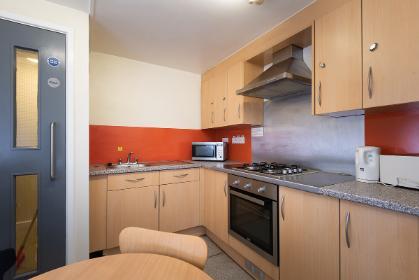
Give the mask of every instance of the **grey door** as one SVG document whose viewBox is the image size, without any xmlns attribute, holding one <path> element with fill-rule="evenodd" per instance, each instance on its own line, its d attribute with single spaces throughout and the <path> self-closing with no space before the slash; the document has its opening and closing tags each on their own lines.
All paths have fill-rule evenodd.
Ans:
<svg viewBox="0 0 419 280">
<path fill-rule="evenodd" d="M 0 279 L 27 278 L 65 264 L 66 248 L 66 173 L 65 158 L 66 154 L 65 131 L 66 104 L 65 53 L 66 37 L 62 34 L 4 20 L 0 20 L 0 227 Z"/>
</svg>

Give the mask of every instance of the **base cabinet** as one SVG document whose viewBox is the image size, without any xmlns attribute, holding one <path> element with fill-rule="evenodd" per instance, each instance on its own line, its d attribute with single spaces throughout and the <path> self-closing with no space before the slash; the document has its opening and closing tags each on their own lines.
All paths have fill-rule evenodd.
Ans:
<svg viewBox="0 0 419 280">
<path fill-rule="evenodd" d="M 204 208 L 204 224 L 206 228 L 224 242 L 228 243 L 228 177 L 226 173 L 209 170 L 205 170 L 204 175 Z"/>
<path fill-rule="evenodd" d="M 281 280 L 298 280 L 302 279 L 321 280 L 339 280 L 339 200 L 333 198 L 282 187 L 280 189 L 279 225 L 280 231 L 280 265 L 279 267 Z"/>
<path fill-rule="evenodd" d="M 158 230 L 158 215 L 159 211 L 158 206 L 158 202 L 159 186 L 148 186 L 150 187 L 136 188 L 113 191 L 108 191 L 107 216 L 107 248 L 111 248 L 119 246 L 119 233 L 126 227 L 142 227 L 144 228 Z"/>
<path fill-rule="evenodd" d="M 340 230 L 341 234 L 340 238 L 341 248 L 341 280 L 408 280 L 419 279 L 419 217 L 408 215 L 345 201 L 341 201 L 340 217 L 341 223 Z"/>
<path fill-rule="evenodd" d="M 91 178 L 89 184 L 89 221 L 90 225 L 89 232 L 89 252 L 93 252 L 97 251 L 102 250 L 106 247 L 106 223 L 107 215 L 106 217 L 107 209 L 107 176 L 97 176 Z"/>
<path fill-rule="evenodd" d="M 195 181 L 193 182 L 188 182 L 164 185 L 160 186 L 160 224 L 159 228 L 161 231 L 174 232 L 198 226 L 199 224 L 199 181 Z"/>
</svg>

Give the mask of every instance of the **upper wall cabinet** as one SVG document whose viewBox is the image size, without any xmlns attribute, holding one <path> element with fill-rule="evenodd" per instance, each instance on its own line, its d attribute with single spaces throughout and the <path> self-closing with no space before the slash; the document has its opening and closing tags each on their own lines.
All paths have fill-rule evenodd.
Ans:
<svg viewBox="0 0 419 280">
<path fill-rule="evenodd" d="M 363 96 L 364 107 L 366 108 L 419 101 L 419 70 L 418 66 L 419 54 L 419 19 L 418 15 L 419 7 L 419 0 L 363 0 L 363 11 L 362 15 L 363 23 Z"/>
<path fill-rule="evenodd" d="M 315 29 L 314 68 L 315 70 L 313 87 L 314 97 L 314 114 L 323 114 L 358 109 L 362 109 L 362 74 L 361 9 L 361 0 L 351 0 L 340 7 L 315 21 Z"/>
<path fill-rule="evenodd" d="M 202 129 L 211 128 L 242 124 L 259 125 L 263 125 L 263 100 L 255 98 L 241 96 L 236 94 L 236 91 L 252 80 L 262 71 L 262 67 L 248 62 L 239 62 L 225 70 L 215 69 L 203 75 L 201 87 L 201 106 Z"/>
</svg>

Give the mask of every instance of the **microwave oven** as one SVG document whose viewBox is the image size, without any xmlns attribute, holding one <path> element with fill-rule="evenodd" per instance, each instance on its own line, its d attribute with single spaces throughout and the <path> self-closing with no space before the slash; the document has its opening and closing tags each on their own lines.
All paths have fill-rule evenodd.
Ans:
<svg viewBox="0 0 419 280">
<path fill-rule="evenodd" d="M 227 147 L 227 143 L 225 142 L 193 142 L 192 145 L 192 160 L 209 161 L 223 161 L 227 160 L 227 153 L 228 155 Z"/>
</svg>

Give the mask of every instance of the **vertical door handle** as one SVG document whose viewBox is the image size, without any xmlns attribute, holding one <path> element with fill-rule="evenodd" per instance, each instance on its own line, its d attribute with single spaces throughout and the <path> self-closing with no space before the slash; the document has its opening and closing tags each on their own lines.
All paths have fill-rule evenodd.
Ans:
<svg viewBox="0 0 419 280">
<path fill-rule="evenodd" d="M 284 220 L 284 202 L 285 196 L 282 196 L 281 201 L 281 215 L 283 222 Z"/>
<path fill-rule="evenodd" d="M 224 193 L 227 198 L 227 180 L 224 185 Z"/>
<path fill-rule="evenodd" d="M 50 179 L 53 180 L 55 179 L 56 175 L 55 156 L 55 122 L 51 122 L 50 127 Z"/>
<path fill-rule="evenodd" d="M 157 208 L 157 191 L 154 191 L 154 208 Z"/>
<path fill-rule="evenodd" d="M 345 235 L 347 248 L 350 248 L 349 231 L 350 214 L 349 210 L 347 213 L 346 211 L 345 227 Z"/>
<path fill-rule="evenodd" d="M 239 102 L 238 107 L 238 117 L 240 120 L 241 116 L 241 105 Z"/>
<path fill-rule="evenodd" d="M 162 194 L 163 192 L 163 197 L 162 206 L 164 207 L 166 203 L 166 197 L 164 189 L 163 191 Z"/>
<path fill-rule="evenodd" d="M 373 92 L 372 93 L 373 89 L 373 77 L 372 68 L 370 65 L 368 73 L 368 91 L 369 97 L 371 100 L 372 96 Z"/>
<path fill-rule="evenodd" d="M 226 108 L 224 108 L 224 121 L 226 121 Z"/>
<path fill-rule="evenodd" d="M 322 103 L 321 94 L 321 90 L 322 88 L 321 81 L 319 83 L 318 90 L 318 94 L 317 98 L 318 104 L 320 107 Z"/>
</svg>

